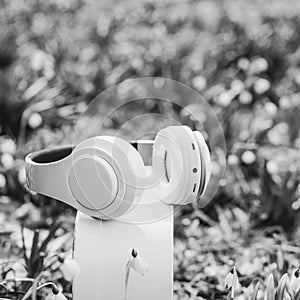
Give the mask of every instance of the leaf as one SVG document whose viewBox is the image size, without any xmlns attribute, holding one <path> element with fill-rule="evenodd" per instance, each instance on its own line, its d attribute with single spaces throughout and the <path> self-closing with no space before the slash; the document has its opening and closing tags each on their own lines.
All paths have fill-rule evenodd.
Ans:
<svg viewBox="0 0 300 300">
<path fill-rule="evenodd" d="M 73 233 L 71 232 L 69 232 L 65 234 L 54 239 L 49 242 L 47 249 L 48 252 L 51 253 L 58 253 L 61 249 L 61 248 L 66 246 L 71 241 L 73 237 Z"/>
<path fill-rule="evenodd" d="M 277 252 L 277 260 L 278 268 L 279 270 L 283 270 L 284 264 L 284 258 L 283 253 L 280 247 Z"/>
<path fill-rule="evenodd" d="M 39 255 L 38 242 L 39 244 L 39 235 L 40 233 L 37 229 L 34 233 L 34 236 L 32 242 L 31 254 L 29 260 L 29 266 L 27 267 L 31 268 L 34 265 L 38 255 Z"/>
<path fill-rule="evenodd" d="M 284 293 L 286 288 L 288 275 L 286 272 L 281 278 L 279 281 L 278 286 L 276 290 L 275 296 L 275 300 L 283 300 L 284 298 Z"/>
<path fill-rule="evenodd" d="M 28 266 L 29 261 L 26 253 L 27 251 L 25 243 L 24 230 L 24 226 L 22 226 L 21 229 L 22 246 L 23 252 L 23 257 L 25 261 L 26 266 Z"/>
<path fill-rule="evenodd" d="M 275 290 L 275 284 L 273 274 L 270 274 L 267 281 L 267 284 L 265 296 L 265 300 L 274 300 Z"/>
<path fill-rule="evenodd" d="M 25 300 L 29 299 L 29 298 L 32 294 L 32 300 L 36 300 L 36 294 L 38 285 L 40 280 L 44 274 L 42 273 L 40 273 L 34 280 L 32 285 L 27 291 L 21 300 Z"/>
<path fill-rule="evenodd" d="M 49 243 L 54 237 L 55 234 L 59 227 L 60 229 L 61 225 L 61 222 L 57 222 L 56 224 L 54 223 L 51 227 L 49 231 L 49 233 L 45 240 L 42 243 L 39 251 L 41 252 L 45 252 L 47 247 Z"/>
<path fill-rule="evenodd" d="M 27 101 L 34 97 L 40 92 L 47 86 L 47 79 L 43 77 L 37 80 L 25 91 L 23 96 L 26 101 Z"/>
<path fill-rule="evenodd" d="M 300 288 L 291 299 L 292 300 L 300 300 Z"/>
<path fill-rule="evenodd" d="M 226 300 L 231 300 L 232 299 L 231 296 L 231 291 L 229 291 L 226 297 Z"/>
<path fill-rule="evenodd" d="M 256 300 L 257 298 L 258 293 L 260 285 L 260 281 L 258 281 L 255 286 L 251 299 L 252 300 Z"/>
<path fill-rule="evenodd" d="M 0 288 L 5 289 L 6 293 L 8 293 L 8 289 L 6 285 L 4 283 L 0 283 Z M 2 298 L 1 297 L 1 299 L 2 299 Z"/>
</svg>

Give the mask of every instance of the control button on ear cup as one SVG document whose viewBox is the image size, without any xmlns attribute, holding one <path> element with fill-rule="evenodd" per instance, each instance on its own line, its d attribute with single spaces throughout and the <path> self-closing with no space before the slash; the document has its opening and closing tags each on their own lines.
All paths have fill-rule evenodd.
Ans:
<svg viewBox="0 0 300 300">
<path fill-rule="evenodd" d="M 153 179 L 160 193 L 162 201 L 168 204 L 186 204 L 195 200 L 197 195 L 196 187 L 199 186 L 201 170 L 200 155 L 196 138 L 190 128 L 186 126 L 170 126 L 160 131 L 157 135 L 155 139 L 153 151 Z"/>
<path fill-rule="evenodd" d="M 87 157 L 74 161 L 73 166 L 69 174 L 69 186 L 72 194 L 78 203 L 89 210 L 102 210 L 112 203 L 117 195 L 118 191 L 118 182 L 117 177 L 112 167 L 105 159 L 97 157 Z"/>
<path fill-rule="evenodd" d="M 194 134 L 197 140 L 198 145 L 200 153 L 201 161 L 201 179 L 199 189 L 199 194 L 202 195 L 204 194 L 208 184 L 211 175 L 212 167 L 210 153 L 207 145 L 203 136 L 200 132 L 194 130 Z"/>
</svg>

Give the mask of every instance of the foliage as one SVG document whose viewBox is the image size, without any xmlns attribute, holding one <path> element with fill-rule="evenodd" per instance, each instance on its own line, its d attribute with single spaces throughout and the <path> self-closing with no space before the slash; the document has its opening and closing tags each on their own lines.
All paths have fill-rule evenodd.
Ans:
<svg viewBox="0 0 300 300">
<path fill-rule="evenodd" d="M 87 3 L 78 0 L 42 2 L 31 0 L 24 2 L 7 1 L 1 4 L 1 26 L 6 29 L 1 33 L 0 65 L 1 89 L 0 111 L 1 145 L 1 154 L 1 167 L 0 188 L 2 194 L 21 202 L 35 200 L 23 189 L 24 173 L 21 160 L 27 152 L 51 145 L 72 142 L 72 126 L 92 98 L 104 89 L 127 78 L 145 76 L 161 76 L 174 79 L 187 84 L 198 90 L 215 109 L 222 124 L 227 142 L 229 168 L 223 183 L 226 187 L 221 189 L 216 201 L 225 200 L 250 210 L 259 224 L 280 224 L 288 230 L 294 226 L 299 205 L 299 169 L 295 164 L 299 159 L 299 95 L 297 91 L 299 85 L 298 16 L 299 4 L 295 1 L 289 1 L 283 5 L 277 0 L 269 7 L 266 3 L 225 1 L 220 2 L 208 1 L 139 1 L 135 0 L 115 1 L 117 5 L 94 1 Z M 122 120 L 113 119 L 110 125 L 113 131 Z M 282 221 L 287 213 L 291 222 L 287 225 Z M 244 11 L 252 11 L 248 16 Z"/>
<path fill-rule="evenodd" d="M 181 232 L 176 232 L 174 269 L 175 277 L 175 299 L 226 299 L 227 296 L 231 297 L 231 291 L 226 290 L 226 284 L 231 281 L 226 278 L 235 265 L 239 283 L 235 288 L 234 299 L 244 300 L 252 298 L 258 281 L 260 284 L 257 299 L 264 299 L 264 294 L 267 284 L 267 279 L 270 274 L 274 277 L 275 287 L 284 273 L 289 273 L 289 288 L 298 289 L 299 277 L 296 282 L 292 280 L 295 272 L 299 267 L 299 247 L 298 232 L 293 240 L 284 233 L 280 227 L 269 227 L 263 230 L 251 230 L 251 222 L 249 216 L 242 210 L 236 207 L 232 209 L 217 207 L 219 222 L 216 222 L 202 212 L 197 211 L 177 219 L 177 228 L 181 228 Z M 291 298 L 278 298 L 282 300 Z"/>
<path fill-rule="evenodd" d="M 227 295 L 221 283 L 229 268 L 236 265 L 242 287 L 248 287 L 254 277 L 259 277 L 262 282 L 272 271 L 276 282 L 286 272 L 298 267 L 299 250 L 297 242 L 300 199 L 299 179 L 300 115 L 299 21 L 300 5 L 297 0 L 281 1 L 246 1 L 138 0 L 89 1 L 75 0 L 57 1 L 22 0 L 18 1 L 1 1 L 0 6 L 0 146 L 0 210 L 1 276 L 3 280 L 17 273 L 32 279 L 45 270 L 45 262 L 53 253 L 69 251 L 71 247 L 47 252 L 41 251 L 72 233 L 74 211 L 65 205 L 28 192 L 25 186 L 24 156 L 31 151 L 59 144 L 72 142 L 74 124 L 92 99 L 101 91 L 125 79 L 146 76 L 161 76 L 185 83 L 200 92 L 215 110 L 224 130 L 227 146 L 227 167 L 225 177 L 215 199 L 205 208 L 200 210 L 196 204 L 183 208 L 176 217 L 176 258 L 175 263 L 176 295 L 182 299 L 218 299 Z M 131 107 L 106 123 L 108 128 L 114 132 L 135 107 Z M 148 108 L 151 112 L 158 113 L 167 110 L 182 119 L 182 112 L 172 107 L 162 107 L 150 101 Z M 57 281 L 68 294 L 71 286 L 51 270 L 51 281 Z M 16 282 L 11 286 L 17 298 L 19 289 L 23 294 L 30 285 Z M 64 225 L 62 230 L 53 230 L 52 222 L 59 218 Z M 21 244 L 20 226 L 24 228 L 26 249 Z M 53 237 L 42 247 L 46 235 Z M 213 172 L 218 172 L 218 166 L 214 165 Z M 155 126 L 147 123 L 142 126 Z"/>
</svg>

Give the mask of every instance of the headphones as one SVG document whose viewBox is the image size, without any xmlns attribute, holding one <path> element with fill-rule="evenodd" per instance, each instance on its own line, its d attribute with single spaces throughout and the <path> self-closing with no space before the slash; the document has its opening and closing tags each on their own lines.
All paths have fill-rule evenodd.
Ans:
<svg viewBox="0 0 300 300">
<path fill-rule="evenodd" d="M 105 220 L 117 218 L 132 210 L 141 198 L 145 189 L 150 188 L 158 189 L 161 200 L 167 204 L 182 205 L 195 201 L 198 194 L 203 195 L 206 189 L 212 169 L 209 149 L 201 133 L 197 131 L 192 131 L 188 126 L 170 126 L 159 131 L 154 140 L 150 142 L 152 155 L 149 172 L 146 157 L 150 157 L 144 153 L 143 140 L 132 144 L 118 137 L 106 136 L 99 136 L 88 139 L 75 146 L 65 146 L 50 150 L 43 150 L 27 155 L 25 162 L 27 185 L 30 190 L 60 200 L 93 217 Z"/>
</svg>

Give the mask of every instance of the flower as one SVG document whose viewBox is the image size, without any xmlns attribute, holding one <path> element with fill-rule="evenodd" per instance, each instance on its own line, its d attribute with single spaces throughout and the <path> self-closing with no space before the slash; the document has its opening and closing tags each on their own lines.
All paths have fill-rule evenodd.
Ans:
<svg viewBox="0 0 300 300">
<path fill-rule="evenodd" d="M 125 300 L 129 299 L 128 298 L 128 285 L 130 273 L 131 268 L 141 275 L 144 276 L 145 273 L 148 272 L 148 268 L 146 263 L 144 259 L 140 256 L 138 254 L 136 250 L 134 249 L 132 249 L 130 257 L 126 265 L 125 276 Z"/>
<path fill-rule="evenodd" d="M 78 264 L 74 259 L 68 258 L 64 258 L 60 269 L 62 272 L 65 279 L 69 281 L 73 280 L 76 275 L 80 273 L 80 268 Z"/>
<path fill-rule="evenodd" d="M 64 293 L 59 292 L 59 293 L 55 295 L 53 299 L 56 300 L 69 300 L 62 294 Z"/>
<path fill-rule="evenodd" d="M 14 159 L 12 155 L 8 153 L 3 153 L 0 160 L 1 160 L 1 163 L 5 169 L 11 169 L 13 167 L 14 163 Z"/>
<path fill-rule="evenodd" d="M 7 138 L 1 141 L 0 150 L 3 153 L 7 153 L 13 155 L 16 153 L 16 145 L 14 141 L 11 139 Z"/>
<path fill-rule="evenodd" d="M 29 126 L 34 129 L 35 129 L 41 125 L 43 121 L 43 120 L 40 114 L 35 112 L 33 113 L 32 113 L 28 121 Z"/>
<path fill-rule="evenodd" d="M 250 61 L 247 58 L 243 57 L 239 59 L 238 62 L 238 67 L 243 70 L 247 70 L 248 69 L 250 65 Z"/>
<path fill-rule="evenodd" d="M 195 88 L 199 90 L 203 90 L 207 85 L 207 81 L 205 77 L 201 76 L 197 76 L 193 78 L 192 83 Z"/>
<path fill-rule="evenodd" d="M 230 105 L 235 95 L 232 91 L 225 91 L 220 94 L 219 95 L 217 100 L 219 105 L 224 106 L 222 107 L 226 107 Z"/>
<path fill-rule="evenodd" d="M 268 64 L 267 60 L 261 57 L 260 57 L 256 59 L 251 63 L 251 69 L 252 73 L 258 73 L 265 72 L 268 68 Z"/>
<path fill-rule="evenodd" d="M 276 124 L 273 128 L 268 131 L 267 135 L 268 139 L 272 144 L 277 146 L 280 145 L 287 145 L 289 142 L 289 133 L 290 129 L 288 124 L 284 122 L 279 122 L 281 123 Z"/>
<path fill-rule="evenodd" d="M 6 185 L 6 179 L 4 175 L 0 173 L 0 188 L 4 188 Z"/>
<path fill-rule="evenodd" d="M 264 106 L 264 108 L 267 114 L 269 114 L 271 116 L 275 116 L 277 114 L 278 110 L 277 106 L 272 102 L 268 101 L 270 102 L 267 102 Z"/>
<path fill-rule="evenodd" d="M 293 274 L 290 282 L 289 289 L 292 293 L 293 294 L 295 294 L 300 288 L 300 277 L 299 279 L 300 272 L 300 267 L 298 267 L 298 268 Z"/>
<path fill-rule="evenodd" d="M 146 263 L 144 259 L 140 256 L 138 254 L 136 250 L 134 248 L 131 253 L 132 259 L 131 267 L 138 273 L 143 276 L 148 272 L 148 268 Z"/>
<path fill-rule="evenodd" d="M 270 83 L 267 79 L 261 78 L 260 78 L 256 80 L 254 84 L 254 89 L 257 94 L 262 94 L 269 90 L 270 88 Z"/>
<path fill-rule="evenodd" d="M 271 160 L 267 162 L 266 166 L 267 170 L 270 174 L 274 174 L 279 172 L 279 167 L 276 161 L 272 160 Z"/>
<path fill-rule="evenodd" d="M 235 265 L 227 275 L 225 278 L 224 282 L 226 290 L 227 289 L 231 289 L 231 297 L 233 300 L 234 296 L 234 293 L 237 288 L 238 284 L 238 278 L 236 270 L 236 269 Z"/>
<path fill-rule="evenodd" d="M 240 93 L 239 98 L 239 100 L 241 104 L 247 105 L 251 103 L 253 99 L 252 95 L 248 90 L 244 90 Z"/>
<path fill-rule="evenodd" d="M 26 173 L 25 168 L 23 165 L 18 171 L 18 179 L 21 184 L 25 184 L 26 182 Z"/>
<path fill-rule="evenodd" d="M 239 160 L 238 156 L 234 154 L 230 154 L 227 159 L 228 164 L 231 165 L 237 165 L 239 161 Z"/>
<path fill-rule="evenodd" d="M 241 157 L 242 161 L 246 164 L 250 164 L 254 163 L 256 159 L 256 155 L 251 151 L 248 150 L 244 152 Z"/>
</svg>

